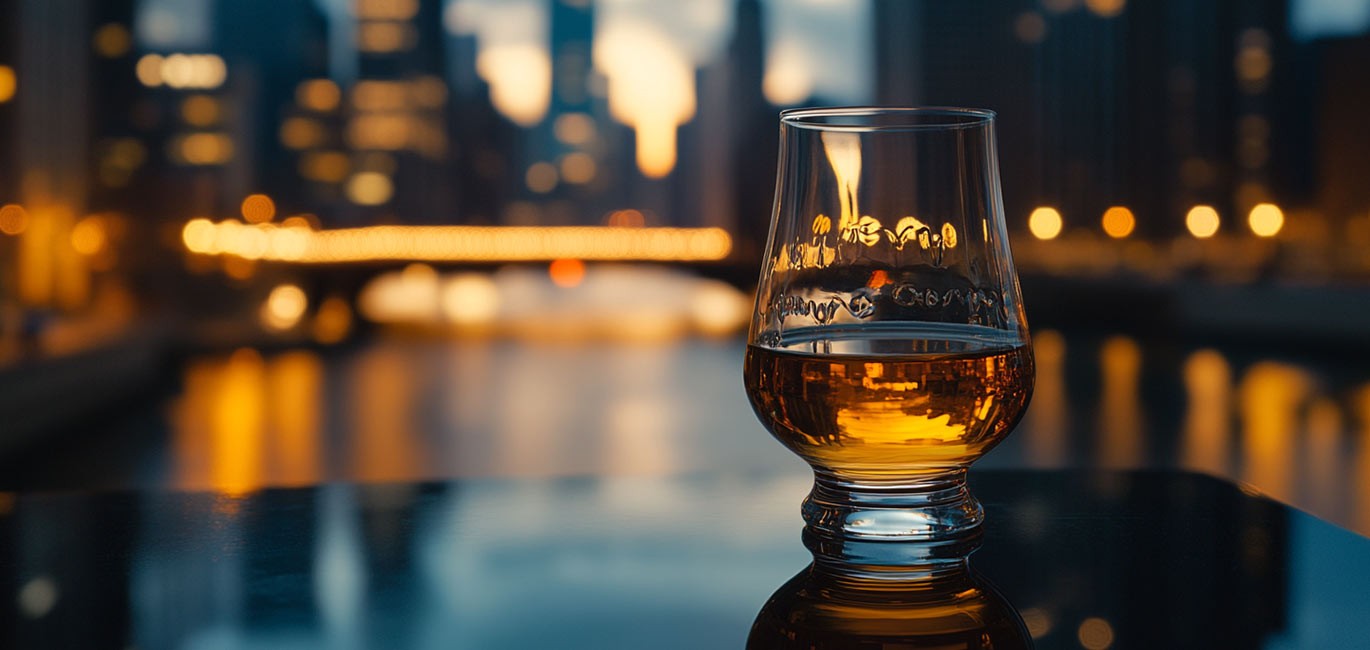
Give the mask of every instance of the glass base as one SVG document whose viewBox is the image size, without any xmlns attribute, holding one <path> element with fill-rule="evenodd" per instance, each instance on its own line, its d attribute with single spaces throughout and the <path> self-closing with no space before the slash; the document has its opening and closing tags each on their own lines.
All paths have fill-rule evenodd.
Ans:
<svg viewBox="0 0 1370 650">
<path fill-rule="evenodd" d="M 983 509 L 966 488 L 966 469 L 958 469 L 912 481 L 893 483 L 866 483 L 847 480 L 816 470 L 814 487 L 803 503 L 806 545 L 817 554 L 848 561 L 878 560 L 885 557 L 897 564 L 904 563 L 898 558 L 911 553 L 924 560 L 940 557 L 954 557 L 977 540 L 984 517 Z M 888 542 L 914 542 L 913 546 L 893 545 Z"/>
</svg>

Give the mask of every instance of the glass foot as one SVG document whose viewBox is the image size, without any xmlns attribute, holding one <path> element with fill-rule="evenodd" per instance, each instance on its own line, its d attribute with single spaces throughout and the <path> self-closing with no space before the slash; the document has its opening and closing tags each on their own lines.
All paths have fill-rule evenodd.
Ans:
<svg viewBox="0 0 1370 650">
<path fill-rule="evenodd" d="M 966 485 L 966 470 L 960 469 L 914 481 L 894 483 L 862 483 L 844 480 L 823 472 L 815 472 L 815 485 L 803 504 L 803 516 L 806 522 L 805 543 L 816 554 L 844 561 L 882 563 L 882 558 L 896 564 L 962 555 L 977 542 L 984 515 L 982 507 L 970 494 Z M 913 542 L 917 544 L 888 544 L 891 542 Z"/>
</svg>

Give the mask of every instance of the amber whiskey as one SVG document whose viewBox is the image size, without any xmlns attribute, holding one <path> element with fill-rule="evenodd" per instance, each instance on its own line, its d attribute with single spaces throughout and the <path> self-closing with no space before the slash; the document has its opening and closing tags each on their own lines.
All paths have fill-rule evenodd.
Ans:
<svg viewBox="0 0 1370 650">
<path fill-rule="evenodd" d="M 893 480 L 943 472 L 970 464 L 1005 437 L 1020 418 L 1030 399 L 1034 378 L 1031 346 L 1015 333 L 978 326 L 923 325 L 873 328 L 824 328 L 788 333 L 777 347 L 747 346 L 744 374 L 746 389 L 757 415 L 779 441 L 811 463 L 851 480 Z"/>
</svg>

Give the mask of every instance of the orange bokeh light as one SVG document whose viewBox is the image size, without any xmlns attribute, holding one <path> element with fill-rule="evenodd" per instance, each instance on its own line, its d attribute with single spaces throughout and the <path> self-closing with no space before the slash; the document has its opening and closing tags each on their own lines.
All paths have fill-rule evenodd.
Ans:
<svg viewBox="0 0 1370 650">
<path fill-rule="evenodd" d="M 245 220 L 250 223 L 264 223 L 269 221 L 276 215 L 276 207 L 271 198 L 263 194 L 252 194 L 245 198 L 241 205 L 241 212 Z"/>
<path fill-rule="evenodd" d="M 583 282 L 586 271 L 585 265 L 582 261 L 575 259 L 559 259 L 552 262 L 549 266 L 549 275 L 553 283 L 561 287 L 568 288 L 576 286 Z"/>
</svg>

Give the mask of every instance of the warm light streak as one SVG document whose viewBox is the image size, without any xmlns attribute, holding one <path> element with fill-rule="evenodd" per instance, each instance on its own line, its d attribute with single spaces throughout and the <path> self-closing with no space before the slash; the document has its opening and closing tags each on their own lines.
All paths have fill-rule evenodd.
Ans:
<svg viewBox="0 0 1370 650">
<path fill-rule="evenodd" d="M 267 422 L 273 429 L 265 442 L 264 464 L 272 471 L 267 479 L 273 485 L 305 485 L 323 480 L 322 420 L 326 402 L 324 365 L 318 355 L 307 351 L 298 350 L 284 353 L 271 360 L 266 366 Z"/>
<path fill-rule="evenodd" d="M 1141 347 L 1132 339 L 1121 335 L 1105 339 L 1100 348 L 1100 361 L 1102 390 L 1099 427 L 1101 432 L 1100 465 L 1107 467 L 1137 467 L 1143 459 L 1144 416 L 1140 403 L 1140 380 L 1142 361 Z"/>
<path fill-rule="evenodd" d="M 1030 214 L 1028 224 L 1031 234 L 1036 238 L 1042 240 L 1051 240 L 1058 236 L 1063 228 L 1063 221 L 1059 211 L 1050 207 L 1038 207 Z"/>
<path fill-rule="evenodd" d="M 591 261 L 620 260 L 664 261 L 718 261 L 730 254 L 733 242 L 726 231 L 719 228 L 678 228 L 587 226 L 541 227 L 461 226 L 410 226 L 390 225 L 316 231 L 297 228 L 282 228 L 267 224 L 253 226 L 230 220 L 215 224 L 203 219 L 194 219 L 184 226 L 181 237 L 189 252 L 201 254 L 221 254 L 251 259 L 312 264 L 326 264 L 385 260 L 404 261 L 550 261 L 564 258 Z"/>
<path fill-rule="evenodd" d="M 860 215 L 858 201 L 859 195 L 858 191 L 862 169 L 861 146 L 859 136 L 853 133 L 823 132 L 821 136 L 826 159 L 833 171 L 837 186 L 840 211 L 838 229 L 843 236 L 858 224 Z"/>
<path fill-rule="evenodd" d="M 0 65 L 0 104 L 6 103 L 12 99 L 17 92 L 17 77 L 12 67 L 4 65 Z"/>
<path fill-rule="evenodd" d="M 1260 362 L 1250 367 L 1240 385 L 1238 395 L 1243 428 L 1243 479 L 1278 498 L 1286 499 L 1294 497 L 1291 480 L 1296 456 L 1295 436 L 1301 435 L 1299 417 L 1313 385 L 1313 379 L 1304 371 L 1296 367 L 1275 362 Z"/>
<path fill-rule="evenodd" d="M 1107 209 L 1102 216 L 1101 224 L 1103 229 L 1108 236 L 1117 239 L 1122 239 L 1128 237 L 1135 230 L 1136 220 L 1131 210 L 1122 206 L 1114 206 Z"/>
<path fill-rule="evenodd" d="M 1033 347 L 1036 364 L 1036 384 L 1032 404 L 1026 415 L 1026 436 L 1027 455 L 1033 467 L 1063 467 L 1068 459 L 1067 433 L 1070 422 L 1070 412 L 1065 377 L 1065 369 L 1067 345 L 1064 336 L 1057 330 L 1044 330 L 1033 334 Z"/>
<path fill-rule="evenodd" d="M 1348 490 L 1342 488 L 1348 475 L 1341 437 L 1345 428 L 1341 411 L 1336 401 L 1327 397 L 1319 397 L 1308 406 L 1303 429 L 1306 439 L 1304 462 L 1299 475 L 1310 477 L 1310 491 L 1315 508 L 1329 510 L 1338 507 L 1342 497 Z"/>
<path fill-rule="evenodd" d="M 1355 391 L 1351 399 L 1351 408 L 1359 422 L 1360 429 L 1358 435 L 1361 441 L 1353 461 L 1353 469 L 1351 475 L 1354 481 L 1350 489 L 1355 509 L 1354 522 L 1356 530 L 1365 531 L 1370 530 L 1370 445 L 1363 442 L 1370 440 L 1370 384 L 1361 387 Z"/>
<path fill-rule="evenodd" d="M 1204 239 L 1209 238 L 1216 234 L 1220 225 L 1220 216 L 1213 207 L 1206 205 L 1196 205 L 1190 209 L 1186 216 L 1186 226 L 1188 230 L 1195 238 Z"/>
<path fill-rule="evenodd" d="M 349 449 L 341 453 L 349 476 L 364 482 L 402 481 L 425 475 L 428 463 L 433 462 L 433 451 L 425 448 L 425 438 L 413 424 L 423 393 L 420 382 L 428 380 L 417 372 L 411 359 L 390 348 L 381 347 L 368 350 L 356 357 L 354 378 L 344 398 L 347 406 L 340 419 L 347 422 Z"/>
<path fill-rule="evenodd" d="M 230 495 L 244 494 L 261 486 L 263 479 L 263 460 L 267 399 L 264 393 L 265 365 L 261 355 L 253 349 L 239 349 L 233 353 L 221 370 L 209 398 L 209 481 L 214 489 Z"/>
<path fill-rule="evenodd" d="M 1273 237 L 1279 233 L 1283 226 L 1285 220 L 1283 212 L 1279 207 L 1271 203 L 1259 203 L 1252 208 L 1248 216 L 1248 224 L 1253 233 L 1260 237 L 1266 238 Z"/>
<path fill-rule="evenodd" d="M 1232 414 L 1232 374 L 1229 364 L 1219 352 L 1209 349 L 1201 349 L 1190 355 L 1183 365 L 1182 374 L 1188 396 L 1180 461 L 1187 468 L 1223 475 L 1227 474 L 1230 439 L 1230 425 Z"/>
<path fill-rule="evenodd" d="M 636 162 L 641 173 L 648 178 L 662 178 L 669 174 L 674 167 L 677 154 L 676 145 L 676 124 L 665 115 L 645 115 L 635 120 L 636 138 Z"/>
</svg>

